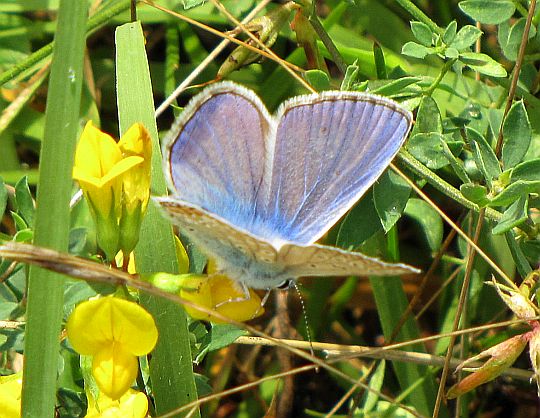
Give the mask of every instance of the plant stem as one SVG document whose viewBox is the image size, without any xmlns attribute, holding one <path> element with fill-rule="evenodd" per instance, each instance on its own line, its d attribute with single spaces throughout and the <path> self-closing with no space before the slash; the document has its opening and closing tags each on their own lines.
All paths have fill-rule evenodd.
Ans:
<svg viewBox="0 0 540 418">
<path fill-rule="evenodd" d="M 340 71 L 344 75 L 347 69 L 347 65 L 341 56 L 337 48 L 332 40 L 321 23 L 316 14 L 315 5 L 313 5 L 312 11 L 308 19 L 311 25 L 321 40 L 332 57 L 333 60 Z"/>
<path fill-rule="evenodd" d="M 431 96 L 449 70 L 456 61 L 456 59 L 451 59 L 447 61 L 446 61 L 444 65 L 441 69 L 437 77 L 432 83 L 424 92 L 425 95 L 430 96 Z"/>
</svg>

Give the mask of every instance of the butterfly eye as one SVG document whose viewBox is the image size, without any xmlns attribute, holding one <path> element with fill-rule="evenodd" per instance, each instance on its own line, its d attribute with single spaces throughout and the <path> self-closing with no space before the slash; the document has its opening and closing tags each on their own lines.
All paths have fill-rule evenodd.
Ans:
<svg viewBox="0 0 540 418">
<path fill-rule="evenodd" d="M 294 286 L 294 280 L 292 279 L 288 279 L 276 286 L 277 289 L 284 290 L 288 289 Z"/>
</svg>

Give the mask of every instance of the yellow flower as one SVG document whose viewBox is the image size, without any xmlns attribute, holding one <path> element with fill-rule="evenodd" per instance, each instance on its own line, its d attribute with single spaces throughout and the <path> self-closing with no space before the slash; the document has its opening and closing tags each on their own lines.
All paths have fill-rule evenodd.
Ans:
<svg viewBox="0 0 540 418">
<path fill-rule="evenodd" d="M 145 394 L 128 388 L 128 391 L 117 400 L 113 400 L 105 395 L 101 393 L 96 403 L 90 394 L 88 396 L 88 408 L 85 418 L 122 418 L 126 417 L 135 418 L 143 418 L 146 416 L 148 409 L 148 400 Z"/>
<path fill-rule="evenodd" d="M 219 274 L 213 274 L 208 276 L 200 275 L 188 275 L 182 280 L 180 294 L 181 297 L 188 300 L 215 311 L 231 319 L 241 322 L 247 321 L 257 317 L 264 313 L 260 298 L 253 290 L 249 289 L 249 298 L 247 298 L 239 284 L 226 276 Z M 225 321 L 190 307 L 186 306 L 185 308 L 189 315 L 196 319 L 208 320 L 217 323 L 224 323 Z"/>
<path fill-rule="evenodd" d="M 122 137 L 118 144 L 124 158 L 138 157 L 143 158 L 143 162 L 125 173 L 123 177 L 123 190 L 122 213 L 120 224 L 120 248 L 126 253 L 132 252 L 138 240 L 140 225 L 148 204 L 150 193 L 150 185 L 151 165 L 152 145 L 150 136 L 142 124 L 133 124 Z"/>
<path fill-rule="evenodd" d="M 0 418 L 19 418 L 21 415 L 21 404 L 22 378 L 22 373 L 23 372 L 6 376 L 0 376 Z"/>
<path fill-rule="evenodd" d="M 151 154 L 151 141 L 148 133 L 142 125 L 134 124 L 117 144 L 112 137 L 96 129 L 90 120 L 84 129 L 76 151 L 73 177 L 79 184 L 89 205 L 97 227 L 98 243 L 111 261 L 120 248 L 126 253 L 130 253 L 136 244 L 141 220 L 147 205 L 149 194 Z"/>
<path fill-rule="evenodd" d="M 84 302 L 78 305 L 69 317 L 66 329 L 71 344 L 76 351 L 83 355 L 93 355 L 92 368 L 92 373 L 100 390 L 114 400 L 119 399 L 132 384 L 137 374 L 137 356 L 145 355 L 153 349 L 157 341 L 158 333 L 152 316 L 136 303 L 109 296 Z"/>
</svg>

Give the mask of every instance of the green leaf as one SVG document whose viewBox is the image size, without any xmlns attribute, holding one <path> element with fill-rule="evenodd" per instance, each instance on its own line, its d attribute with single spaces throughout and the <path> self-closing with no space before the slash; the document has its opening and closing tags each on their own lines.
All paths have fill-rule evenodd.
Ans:
<svg viewBox="0 0 540 418">
<path fill-rule="evenodd" d="M 518 180 L 508 186 L 500 193 L 490 200 L 489 206 L 493 207 L 500 206 L 506 206 L 513 203 L 517 200 L 522 197 L 526 197 L 530 193 L 540 193 L 540 181 L 528 181 Z"/>
<path fill-rule="evenodd" d="M 328 76 L 325 72 L 320 70 L 315 69 L 306 71 L 304 75 L 307 82 L 317 91 L 322 91 L 331 89 L 330 80 Z"/>
<path fill-rule="evenodd" d="M 472 69 L 482 74 L 494 77 L 506 77 L 507 73 L 503 66 L 493 59 L 486 54 L 470 52 L 462 52 L 459 57 L 460 61 Z"/>
<path fill-rule="evenodd" d="M 498 178 L 502 172 L 497 158 L 493 150 L 484 137 L 474 129 L 470 128 L 466 128 L 465 131 L 467 140 L 468 139 L 473 150 L 473 154 L 478 168 L 482 173 L 488 185 L 492 186 L 492 180 Z"/>
<path fill-rule="evenodd" d="M 194 361 L 195 364 L 199 364 L 209 352 L 221 349 L 228 346 L 241 336 L 249 334 L 244 330 L 233 325 L 225 324 L 212 324 L 211 331 L 205 335 L 202 341 L 202 346 Z"/>
<path fill-rule="evenodd" d="M 347 91 L 352 90 L 353 86 L 358 80 L 359 71 L 359 67 L 357 63 L 357 61 L 354 62 L 354 63 L 348 66 L 343 80 L 340 87 L 340 90 L 345 91 Z"/>
<path fill-rule="evenodd" d="M 402 48 L 402 54 L 416 58 L 422 59 L 426 57 L 427 55 L 435 53 L 435 51 L 433 48 L 429 48 L 423 45 L 410 41 L 405 44 Z"/>
<path fill-rule="evenodd" d="M 459 56 L 459 52 L 456 48 L 450 47 L 448 48 L 446 48 L 444 52 L 444 57 L 450 59 L 457 59 Z"/>
<path fill-rule="evenodd" d="M 512 17 L 515 11 L 515 6 L 512 0 L 469 0 L 467 1 L 461 1 L 458 5 L 461 10 L 475 20 L 485 24 L 499 24 Z"/>
<path fill-rule="evenodd" d="M 33 200 L 28 184 L 27 177 L 25 176 L 18 181 L 15 186 L 15 199 L 17 206 L 17 211 L 25 221 L 28 226 L 32 227 L 34 223 L 35 209 Z"/>
<path fill-rule="evenodd" d="M 457 22 L 453 19 L 448 25 L 445 30 L 442 36 L 442 40 L 446 45 L 450 45 L 454 40 L 456 35 L 457 27 Z"/>
<path fill-rule="evenodd" d="M 373 47 L 373 51 L 374 59 L 377 75 L 377 79 L 383 79 L 383 80 L 388 78 L 386 67 L 385 59 L 383 50 L 378 43 L 374 42 Z"/>
<path fill-rule="evenodd" d="M 434 132 L 441 133 L 443 132 L 441 115 L 436 101 L 432 97 L 429 96 L 423 97 L 418 110 L 415 124 L 412 131 L 412 135 L 419 133 L 429 133 Z"/>
<path fill-rule="evenodd" d="M 528 217 L 527 212 L 527 204 L 528 200 L 525 196 L 521 196 L 521 197 L 505 210 L 502 217 L 496 226 L 492 229 L 492 233 L 496 235 L 504 233 L 519 225 L 525 221 Z"/>
<path fill-rule="evenodd" d="M 372 93 L 382 95 L 388 97 L 392 97 L 398 95 L 403 94 L 407 87 L 417 83 L 421 81 L 422 79 L 418 77 L 404 77 L 394 80 L 385 80 L 385 82 L 382 86 L 375 88 L 371 90 Z"/>
<path fill-rule="evenodd" d="M 527 161 L 518 164 L 513 168 L 511 172 L 510 181 L 513 182 L 520 180 L 531 181 L 540 181 L 540 157 L 532 160 Z"/>
<path fill-rule="evenodd" d="M 400 176 L 391 171 L 387 170 L 375 183 L 373 189 L 373 198 L 375 208 L 381 220 L 382 226 L 387 233 L 400 218 L 405 207 L 410 194 L 411 188 Z"/>
<path fill-rule="evenodd" d="M 440 247 L 442 242 L 444 231 L 444 227 L 443 222 L 439 214 L 426 202 L 421 199 L 415 198 L 409 199 L 405 208 L 404 214 L 413 219 L 419 224 L 424 235 L 427 243 L 432 253 L 435 253 Z"/>
<path fill-rule="evenodd" d="M 182 0 L 182 3 L 185 10 L 193 8 L 204 4 L 205 0 Z"/>
<path fill-rule="evenodd" d="M 430 133 L 418 133 L 410 138 L 407 144 L 407 148 L 411 154 L 412 154 L 420 161 L 429 168 L 435 170 L 443 167 L 449 164 L 448 160 L 445 155 L 442 148 L 441 143 L 444 139 L 443 135 L 437 132 L 432 132 Z"/>
<path fill-rule="evenodd" d="M 372 191 L 370 189 L 363 197 L 344 218 L 339 227 L 336 239 L 336 246 L 346 249 L 356 247 L 379 231 L 383 229 L 376 210 L 374 204 Z"/>
<path fill-rule="evenodd" d="M 463 196 L 474 203 L 482 207 L 487 205 L 489 202 L 487 195 L 488 192 L 486 187 L 484 186 L 471 183 L 465 183 L 460 186 L 460 190 Z"/>
<path fill-rule="evenodd" d="M 464 167 L 463 162 L 457 159 L 452 152 L 449 147 L 445 140 L 441 138 L 440 142 L 442 149 L 444 155 L 452 167 L 454 171 L 461 181 L 463 183 L 467 183 L 471 181 Z"/>
<path fill-rule="evenodd" d="M 522 100 L 513 104 L 503 124 L 503 134 L 502 161 L 504 169 L 508 169 L 513 167 L 522 161 L 530 145 L 532 136 L 532 130 L 526 110 Z"/>
<path fill-rule="evenodd" d="M 40 180 L 37 195 L 34 244 L 62 251 L 67 251 L 70 222 L 70 211 L 69 204 L 72 187 L 72 168 L 78 128 L 83 76 L 83 59 L 85 44 L 85 31 L 88 6 L 86 1 L 61 0 L 58 12 L 54 43 L 54 49 L 47 93 L 47 102 L 39 171 Z M 55 412 L 59 355 L 59 334 L 63 304 L 63 288 L 65 276 L 32 266 L 29 268 L 24 355 L 24 374 L 26 382 L 40 382 L 40 384 L 23 385 L 22 402 L 23 416 L 53 417 Z"/>
<path fill-rule="evenodd" d="M 157 414 L 164 413 L 197 398 L 193 369 L 186 314 L 182 307 L 172 302 L 143 292 L 140 296 L 141 304 L 154 316 L 160 337 L 152 355 L 150 370 L 154 398 Z M 166 193 L 166 185 L 162 169 L 151 82 L 143 34 L 140 22 L 132 22 L 116 28 L 116 78 L 118 110 L 120 133 L 125 133 L 133 123 L 140 122 L 146 127 L 152 139 L 152 171 L 151 188 L 154 194 L 162 195 Z M 174 237 L 170 222 L 166 220 L 154 202 L 150 201 L 140 232 L 140 239 L 135 250 L 138 272 L 142 274 L 157 272 L 177 273 L 178 269 Z M 195 412 L 194 417 L 201 416 Z"/>
<path fill-rule="evenodd" d="M 521 18 L 510 26 L 510 21 L 507 21 L 500 24 L 497 33 L 499 44 L 505 56 L 510 60 L 514 61 L 516 60 L 526 24 L 526 18 Z M 535 25 L 531 25 L 528 37 L 530 39 L 534 38 L 536 34 L 536 29 Z"/>
<path fill-rule="evenodd" d="M 27 224 L 25 220 L 16 212 L 11 211 L 11 215 L 13 220 L 15 224 L 16 230 L 17 232 L 24 230 L 29 229 Z"/>
<path fill-rule="evenodd" d="M 413 34 L 418 41 L 423 45 L 428 47 L 432 45 L 433 33 L 429 26 L 421 22 L 413 21 L 410 23 Z"/>
<path fill-rule="evenodd" d="M 465 49 L 469 47 L 474 44 L 476 40 L 480 38 L 483 32 L 474 26 L 470 25 L 465 25 L 467 26 L 462 27 L 456 35 L 454 39 L 450 44 L 451 47 L 455 48 L 460 51 Z"/>
<path fill-rule="evenodd" d="M 386 361 L 383 359 L 377 366 L 371 377 L 369 381 L 369 387 L 371 390 L 365 392 L 364 396 L 362 412 L 363 412 L 363 416 L 369 415 L 369 414 L 376 406 L 380 399 L 379 394 L 383 386 L 385 374 L 386 366 Z"/>
</svg>

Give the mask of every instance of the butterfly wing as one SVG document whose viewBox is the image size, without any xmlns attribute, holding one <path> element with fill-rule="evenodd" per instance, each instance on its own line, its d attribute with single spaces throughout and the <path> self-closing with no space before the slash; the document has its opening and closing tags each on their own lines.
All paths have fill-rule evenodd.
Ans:
<svg viewBox="0 0 540 418">
<path fill-rule="evenodd" d="M 155 199 L 162 207 L 173 221 L 207 256 L 215 259 L 220 267 L 233 279 L 246 282 L 250 286 L 249 277 L 245 277 L 245 271 L 249 269 L 254 262 L 271 265 L 277 261 L 277 252 L 271 244 L 255 236 L 232 225 L 228 221 L 208 212 L 198 206 L 173 198 L 161 197 Z M 263 284 L 262 288 L 271 287 Z"/>
<path fill-rule="evenodd" d="M 177 120 L 163 143 L 164 169 L 169 187 L 178 198 L 191 203 L 221 217 L 238 226 L 248 227 L 255 217 L 259 193 L 266 194 L 265 171 L 270 168 L 265 165 L 271 145 L 266 140 L 274 135 L 269 133 L 275 124 L 260 100 L 253 92 L 233 83 L 223 82 L 205 89 L 191 101 Z"/>
<path fill-rule="evenodd" d="M 310 276 L 339 276 L 360 275 L 362 276 L 371 275 L 379 276 L 418 273 L 421 271 L 405 264 L 395 264 L 384 262 L 378 259 L 356 252 L 351 252 L 338 248 L 314 244 L 306 245 L 286 244 L 280 248 L 278 256 L 278 262 L 286 266 L 287 270 L 293 277 Z"/>
<path fill-rule="evenodd" d="M 305 244 L 312 243 L 322 236 L 365 192 L 387 167 L 401 146 L 410 128 L 412 119 L 411 114 L 389 99 L 361 93 L 349 92 L 325 92 L 320 95 L 299 96 L 284 103 L 277 113 L 278 125 L 272 164 L 271 181 L 266 208 L 267 216 L 278 229 L 277 234 L 289 241 Z"/>
</svg>

